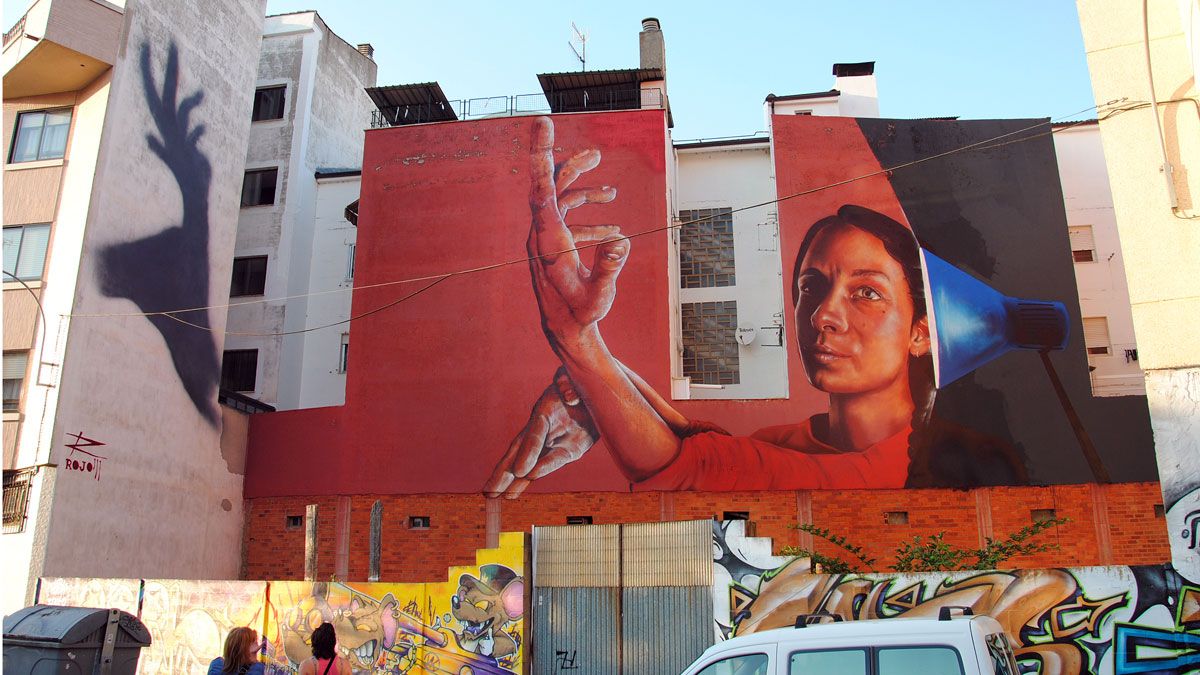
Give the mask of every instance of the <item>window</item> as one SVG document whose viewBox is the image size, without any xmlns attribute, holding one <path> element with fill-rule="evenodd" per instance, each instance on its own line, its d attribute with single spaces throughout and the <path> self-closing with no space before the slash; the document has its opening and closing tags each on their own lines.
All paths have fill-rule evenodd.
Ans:
<svg viewBox="0 0 1200 675">
<path fill-rule="evenodd" d="M 681 221 L 679 246 L 680 256 L 680 283 L 683 288 L 701 288 L 735 286 L 735 265 L 732 208 L 727 208 L 684 210 L 678 215 Z"/>
<path fill-rule="evenodd" d="M 801 109 L 794 112 L 795 115 L 805 116 L 809 116 L 813 115 L 813 109 Z"/>
<path fill-rule="evenodd" d="M 356 244 L 352 243 L 348 245 L 348 256 L 346 278 L 347 281 L 351 281 L 354 279 L 355 269 L 355 264 Z"/>
<path fill-rule="evenodd" d="M 27 515 L 29 494 L 31 487 L 32 478 L 36 469 L 25 469 L 21 470 L 3 470 L 3 533 L 18 533 L 23 531 Z"/>
<path fill-rule="evenodd" d="M 5 282 L 15 279 L 26 280 L 37 280 L 42 278 L 50 233 L 50 224 L 39 224 L 3 228 L 3 268 Z"/>
<path fill-rule="evenodd" d="M 589 525 L 593 524 L 593 517 L 589 515 L 583 516 L 567 516 L 566 521 L 566 525 Z"/>
<path fill-rule="evenodd" d="M 1092 355 L 1106 355 L 1110 353 L 1110 341 L 1106 317 L 1085 317 L 1083 320 L 1084 338 L 1087 354 Z"/>
<path fill-rule="evenodd" d="M 265 287 L 265 277 L 267 265 L 267 256 L 257 256 L 253 257 L 234 258 L 230 295 L 232 297 L 263 295 Z"/>
<path fill-rule="evenodd" d="M 256 380 L 258 349 L 248 350 L 228 350 L 224 352 L 223 357 L 221 375 L 221 388 L 237 392 L 253 392 L 256 387 Z"/>
<path fill-rule="evenodd" d="M 749 654 L 737 656 L 719 661 L 709 665 L 696 675 L 768 675 L 769 658 L 764 654 Z"/>
<path fill-rule="evenodd" d="M 275 204 L 275 198 L 278 168 L 273 168 L 247 170 L 244 177 L 241 201 L 241 206 L 246 207 Z"/>
<path fill-rule="evenodd" d="M 252 121 L 274 120 L 283 118 L 286 89 L 285 85 L 258 88 L 255 92 L 252 115 Z"/>
<path fill-rule="evenodd" d="M 860 649 L 832 649 L 828 650 L 796 652 L 790 655 L 788 671 L 788 675 L 801 675 L 831 673 L 837 673 L 841 675 L 867 675 L 867 651 Z"/>
<path fill-rule="evenodd" d="M 745 521 L 749 521 L 749 511 L 724 511 L 722 515 L 722 521 L 732 521 L 736 520 Z"/>
<path fill-rule="evenodd" d="M 1016 663 L 1011 644 L 1004 633 L 994 633 L 985 636 L 985 642 L 987 646 L 991 662 L 996 675 L 1020 675 L 1020 670 Z"/>
<path fill-rule="evenodd" d="M 12 163 L 64 158 L 71 118 L 71 110 L 26 112 L 18 114 L 16 129 L 9 159 Z"/>
<path fill-rule="evenodd" d="M 408 520 L 410 529 L 429 529 L 431 525 L 431 516 L 410 516 Z"/>
<path fill-rule="evenodd" d="M 1069 236 L 1073 259 L 1075 263 L 1091 262 L 1095 262 L 1095 250 L 1093 230 L 1092 226 L 1087 225 L 1069 227 Z"/>
<path fill-rule="evenodd" d="M 304 516 L 300 515 L 288 515 L 286 518 L 286 529 L 290 530 L 294 530 L 302 528 L 304 523 Z"/>
<path fill-rule="evenodd" d="M 926 647 L 913 647 L 879 648 L 878 653 L 878 675 L 962 675 L 963 669 L 957 650 L 947 646 L 928 646 Z M 826 672 L 843 672 L 839 670 L 830 670 Z"/>
<path fill-rule="evenodd" d="M 907 511 L 889 511 L 884 513 L 884 523 L 890 525 L 907 525 L 909 522 L 909 515 Z"/>
<path fill-rule="evenodd" d="M 337 372 L 342 373 L 346 373 L 348 368 L 348 357 L 349 337 L 349 333 L 342 333 L 339 351 L 338 369 Z"/>
<path fill-rule="evenodd" d="M 1163 504 L 1159 503 L 1154 505 L 1153 508 L 1154 518 L 1161 518 L 1165 517 L 1165 509 Z"/>
<path fill-rule="evenodd" d="M 736 339 L 737 317 L 737 301 L 723 301 L 721 302 L 685 303 L 681 305 L 681 333 L 683 348 L 683 374 L 691 379 L 692 383 L 718 385 L 739 383 L 739 354 Z"/>
<path fill-rule="evenodd" d="M 19 410 L 24 380 L 27 367 L 27 352 L 5 352 L 3 356 L 3 412 L 14 412 Z"/>
</svg>

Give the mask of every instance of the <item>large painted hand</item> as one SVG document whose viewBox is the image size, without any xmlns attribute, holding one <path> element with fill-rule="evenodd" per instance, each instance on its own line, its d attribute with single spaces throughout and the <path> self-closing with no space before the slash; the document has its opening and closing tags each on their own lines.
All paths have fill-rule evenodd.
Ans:
<svg viewBox="0 0 1200 675">
<path fill-rule="evenodd" d="M 588 411 L 581 401 L 564 369 L 559 368 L 551 385 L 545 389 L 532 409 L 528 423 L 515 437 L 483 489 L 488 497 L 503 495 L 508 498 L 517 498 L 531 482 L 542 477 L 583 456 L 598 441 L 599 435 Z"/>
<path fill-rule="evenodd" d="M 628 257 L 630 244 L 615 225 L 569 227 L 565 220 L 569 210 L 588 204 L 608 203 L 617 196 L 613 187 L 576 188 L 572 186 L 582 175 L 599 165 L 601 155 L 597 149 L 583 150 L 556 166 L 554 156 L 554 132 L 552 120 L 543 117 L 535 119 L 531 136 L 531 186 L 529 199 L 532 221 L 527 247 L 534 287 L 542 314 L 543 326 L 553 343 L 594 324 L 608 313 L 616 294 L 615 282 Z M 575 247 L 596 242 L 592 267 L 584 265 Z"/>
</svg>

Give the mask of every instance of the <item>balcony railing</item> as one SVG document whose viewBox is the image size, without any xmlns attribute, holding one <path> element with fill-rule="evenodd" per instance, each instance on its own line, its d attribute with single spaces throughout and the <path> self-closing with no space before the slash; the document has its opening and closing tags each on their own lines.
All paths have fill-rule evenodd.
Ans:
<svg viewBox="0 0 1200 675">
<path fill-rule="evenodd" d="M 581 89 L 552 92 L 549 96 L 543 93 L 477 98 L 389 107 L 372 111 L 371 127 L 376 128 L 435 122 L 565 112 L 584 112 L 641 109 L 661 109 L 665 107 L 663 91 L 658 88 L 630 88 L 598 88 L 593 90 Z"/>
<path fill-rule="evenodd" d="M 10 30 L 3 34 L 3 46 L 6 48 L 11 41 L 22 34 L 24 30 L 26 19 L 26 15 L 23 15 Z"/>
<path fill-rule="evenodd" d="M 36 469 L 22 469 L 20 470 L 4 470 L 3 475 L 3 534 L 23 532 L 27 518 L 29 496 Z"/>
</svg>

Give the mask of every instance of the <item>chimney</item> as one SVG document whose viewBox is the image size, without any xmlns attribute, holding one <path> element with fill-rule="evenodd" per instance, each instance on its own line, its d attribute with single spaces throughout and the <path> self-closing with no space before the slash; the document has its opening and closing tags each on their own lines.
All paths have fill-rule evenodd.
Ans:
<svg viewBox="0 0 1200 675">
<path fill-rule="evenodd" d="M 834 88 L 840 92 L 838 114 L 843 116 L 875 118 L 879 117 L 878 95 L 874 73 L 875 61 L 855 63 L 834 63 L 832 72 L 835 77 Z"/>
<path fill-rule="evenodd" d="M 373 56 L 374 50 L 370 43 L 363 43 L 356 45 L 357 51 L 368 58 L 373 60 Z"/>
<path fill-rule="evenodd" d="M 664 71 L 664 77 L 666 68 L 664 39 L 659 19 L 650 17 L 642 20 L 642 30 L 639 35 L 640 57 L 640 69 L 660 69 Z"/>
</svg>

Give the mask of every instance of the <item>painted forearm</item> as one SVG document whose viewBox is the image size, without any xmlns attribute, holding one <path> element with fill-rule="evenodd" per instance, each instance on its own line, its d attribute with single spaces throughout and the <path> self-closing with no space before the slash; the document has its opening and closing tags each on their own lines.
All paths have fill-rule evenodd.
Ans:
<svg viewBox="0 0 1200 675">
<path fill-rule="evenodd" d="M 647 392 L 665 404 L 641 379 L 626 369 L 612 356 L 595 326 L 593 325 L 567 340 L 557 339 L 556 349 L 574 385 L 586 405 L 599 432 L 604 439 L 620 469 L 632 481 L 639 482 L 659 472 L 674 460 L 679 451 L 680 439 L 652 404 Z M 666 409 L 678 417 L 683 418 L 668 405 Z"/>
</svg>

